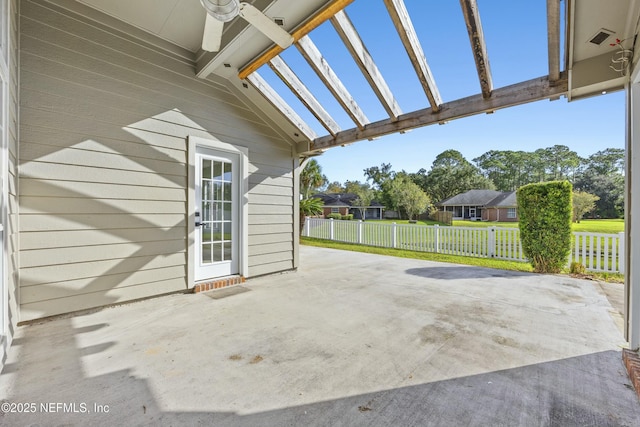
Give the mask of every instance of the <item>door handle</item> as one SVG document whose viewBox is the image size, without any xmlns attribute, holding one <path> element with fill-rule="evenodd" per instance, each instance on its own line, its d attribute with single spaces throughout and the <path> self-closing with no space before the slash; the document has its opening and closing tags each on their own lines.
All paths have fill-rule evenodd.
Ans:
<svg viewBox="0 0 640 427">
<path fill-rule="evenodd" d="M 196 222 L 195 225 L 195 227 L 199 227 L 205 224 L 201 222 Z"/>
</svg>

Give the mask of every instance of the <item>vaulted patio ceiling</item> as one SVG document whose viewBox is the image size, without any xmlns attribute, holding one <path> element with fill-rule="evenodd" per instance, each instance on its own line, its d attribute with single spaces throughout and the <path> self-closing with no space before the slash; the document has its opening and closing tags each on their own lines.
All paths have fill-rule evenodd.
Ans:
<svg viewBox="0 0 640 427">
<path fill-rule="evenodd" d="M 294 36 L 294 47 L 302 56 L 349 118 L 351 126 L 341 126 L 313 91 L 314 87 L 303 80 L 295 65 L 287 62 L 285 52 L 238 17 L 225 25 L 221 51 L 213 53 L 199 49 L 205 13 L 198 0 L 155 0 L 161 7 L 150 7 L 151 1 L 131 2 L 120 0 L 77 0 L 90 6 L 159 36 L 192 52 L 197 76 L 204 78 L 215 75 L 225 78 L 250 98 L 269 115 L 282 114 L 290 124 L 285 130 L 303 155 L 317 153 L 332 147 L 434 124 L 441 124 L 460 118 L 545 99 L 556 99 L 565 95 L 570 100 L 623 88 L 627 77 L 625 72 L 611 69 L 613 55 L 617 52 L 609 44 L 621 39 L 623 47 L 632 51 L 638 22 L 638 0 L 620 0 L 612 4 L 595 0 L 537 0 L 546 3 L 547 50 L 548 56 L 545 75 L 501 87 L 495 87 L 481 15 L 483 3 L 476 0 L 458 0 L 468 35 L 467 55 L 473 56 L 478 87 L 477 94 L 449 100 L 441 94 L 418 36 L 421 29 L 439 17 L 411 16 L 405 3 L 411 5 L 411 0 L 380 0 L 397 33 L 383 36 L 399 38 L 427 101 L 421 108 L 403 111 L 376 62 L 349 15 L 349 8 L 356 0 L 308 0 L 303 2 L 286 0 L 254 0 L 249 2 L 272 18 L 280 18 L 284 29 Z M 326 56 L 314 42 L 315 31 L 326 22 L 330 22 L 387 116 L 370 119 L 350 91 L 352 76 L 341 79 Z M 311 113 L 305 115 L 318 121 L 325 133 L 319 132 L 301 117 L 300 110 L 285 101 L 281 91 L 274 88 L 262 74 L 274 72 Z M 170 23 L 185 21 L 195 24 L 178 26 Z M 598 35 L 604 39 L 598 44 L 590 40 Z"/>
</svg>

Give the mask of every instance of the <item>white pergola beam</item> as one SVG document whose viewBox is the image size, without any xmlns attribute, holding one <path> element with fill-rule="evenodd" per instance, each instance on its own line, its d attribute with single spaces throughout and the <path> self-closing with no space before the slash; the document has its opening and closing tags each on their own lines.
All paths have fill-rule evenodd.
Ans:
<svg viewBox="0 0 640 427">
<path fill-rule="evenodd" d="M 488 99 L 491 95 L 493 87 L 488 55 L 481 22 L 476 0 L 460 0 L 461 5 L 471 45 L 479 79 L 483 97 Z"/>
<path fill-rule="evenodd" d="M 342 10 L 331 17 L 331 22 L 345 44 L 354 59 L 390 117 L 392 121 L 396 121 L 402 112 L 389 87 L 380 72 L 373 59 L 369 53 L 352 23 L 344 11 Z"/>
<path fill-rule="evenodd" d="M 401 39 L 425 93 L 434 112 L 439 110 L 442 100 L 427 62 L 421 45 L 403 0 L 384 0 L 385 4 L 396 29 Z"/>
<path fill-rule="evenodd" d="M 282 80 L 327 130 L 331 135 L 335 135 L 341 130 L 339 125 L 335 122 L 331 116 L 291 69 L 279 55 L 269 61 L 269 65 L 272 69 Z"/>
<path fill-rule="evenodd" d="M 262 95 L 271 105 L 282 113 L 290 123 L 297 127 L 304 136 L 310 140 L 317 138 L 317 134 L 313 130 L 277 93 L 260 75 L 258 72 L 254 72 L 246 78 L 258 92 L 259 91 Z"/>
<path fill-rule="evenodd" d="M 560 0 L 547 0 L 547 13 L 548 53 L 549 78 L 552 82 L 560 79 Z"/>
<path fill-rule="evenodd" d="M 311 145 L 311 150 L 318 150 L 351 143 L 361 140 L 372 138 L 438 123 L 442 124 L 449 121 L 473 115 L 492 112 L 499 109 L 519 105 L 566 94 L 569 85 L 565 76 L 561 74 L 561 79 L 552 84 L 547 76 L 531 80 L 494 90 L 491 97 L 487 99 L 481 94 L 442 104 L 441 109 L 436 114 L 429 108 L 424 109 L 402 115 L 395 121 L 389 119 L 371 123 L 362 130 L 356 129 L 345 130 L 334 136 L 326 136 L 315 139 Z"/>
<path fill-rule="evenodd" d="M 350 94 L 342 82 L 335 73 L 327 61 L 316 46 L 308 36 L 304 36 L 295 44 L 299 51 L 334 96 L 339 103 L 355 123 L 357 127 L 362 129 L 369 121 L 355 100 Z"/>
</svg>

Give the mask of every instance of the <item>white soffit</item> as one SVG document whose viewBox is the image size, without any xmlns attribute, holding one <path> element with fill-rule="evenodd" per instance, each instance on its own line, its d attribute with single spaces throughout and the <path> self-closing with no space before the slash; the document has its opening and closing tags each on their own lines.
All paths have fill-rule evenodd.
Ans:
<svg viewBox="0 0 640 427">
<path fill-rule="evenodd" d="M 196 53 L 201 45 L 204 26 L 205 13 L 199 0 L 77 0 L 77 1 L 127 23 L 157 36 L 174 44 Z"/>
<path fill-rule="evenodd" d="M 636 0 L 620 0 L 612 1 L 590 0 L 582 0 L 574 2 L 575 8 L 574 15 L 573 62 L 577 62 L 609 52 L 614 53 L 616 49 L 609 44 L 616 43 L 616 38 L 623 40 L 631 37 L 635 32 L 635 22 L 632 24 L 628 22 L 628 17 L 632 14 L 630 8 Z M 590 42 L 591 38 L 602 29 L 607 30 L 613 33 L 610 37 L 599 45 Z M 627 40 L 622 44 L 627 48 L 632 45 L 633 40 Z"/>
</svg>

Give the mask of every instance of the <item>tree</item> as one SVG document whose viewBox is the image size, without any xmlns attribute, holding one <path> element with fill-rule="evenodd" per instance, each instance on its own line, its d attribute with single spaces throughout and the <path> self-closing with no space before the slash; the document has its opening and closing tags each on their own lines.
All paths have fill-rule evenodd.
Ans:
<svg viewBox="0 0 640 427">
<path fill-rule="evenodd" d="M 485 177 L 491 180 L 498 191 L 513 191 L 525 184 L 532 182 L 531 168 L 536 165 L 535 158 L 532 154 L 522 151 L 504 151 L 492 150 L 485 153 L 481 156 L 473 160 L 480 169 Z"/>
<path fill-rule="evenodd" d="M 578 190 L 587 192 L 598 197 L 594 214 L 602 218 L 618 218 L 622 216 L 624 211 L 624 176 L 616 173 L 605 175 L 600 175 L 592 168 L 588 168 L 580 177 L 576 182 L 575 187 Z"/>
<path fill-rule="evenodd" d="M 596 206 L 595 203 L 599 198 L 599 197 L 589 193 L 581 191 L 573 191 L 573 222 L 579 223 L 583 216 L 585 214 L 594 210 Z"/>
<path fill-rule="evenodd" d="M 417 185 L 407 179 L 403 184 L 399 191 L 398 198 L 398 205 L 405 210 L 410 220 L 414 219 L 420 214 L 425 212 L 429 206 L 431 201 L 425 192 Z"/>
<path fill-rule="evenodd" d="M 587 160 L 587 168 L 592 170 L 601 175 L 607 175 L 616 173 L 619 174 L 623 174 L 624 170 L 624 163 L 625 153 L 624 149 L 607 148 L 607 149 L 592 154 Z"/>
<path fill-rule="evenodd" d="M 391 164 L 382 163 L 380 167 L 376 166 L 370 167 L 363 170 L 367 181 L 371 181 L 374 186 L 378 189 L 382 189 L 382 187 L 387 180 L 394 178 L 392 177 L 396 174 L 391 170 L 392 166 Z"/>
<path fill-rule="evenodd" d="M 333 182 L 328 183 L 326 189 L 325 188 L 326 193 L 341 193 L 345 190 L 341 183 L 337 181 L 333 181 Z"/>
<path fill-rule="evenodd" d="M 300 228 L 300 234 L 302 234 L 307 216 L 313 216 L 321 214 L 323 210 L 322 209 L 323 203 L 321 199 L 317 198 L 307 198 L 301 200 L 299 204 Z"/>
<path fill-rule="evenodd" d="M 431 169 L 428 173 L 425 180 L 423 190 L 435 201 L 440 201 L 472 189 L 494 189 L 495 185 L 489 179 L 482 175 L 479 169 L 465 159 L 461 153 L 455 150 L 447 150 L 437 156 L 432 165 Z"/>
<path fill-rule="evenodd" d="M 344 185 L 344 189 L 345 193 L 358 194 L 359 191 L 366 189 L 370 189 L 369 185 L 366 183 L 362 183 L 359 181 L 351 181 L 347 180 Z"/>
<path fill-rule="evenodd" d="M 398 174 L 391 180 L 385 183 L 384 193 L 381 198 L 382 203 L 387 207 L 398 213 L 399 217 L 403 217 L 403 213 L 407 213 L 401 201 L 403 188 L 410 184 L 414 184 L 406 174 Z M 421 191 L 420 187 L 418 187 Z"/>
<path fill-rule="evenodd" d="M 318 191 L 323 186 L 327 183 L 327 178 L 322 173 L 322 168 L 315 159 L 310 159 L 300 174 L 300 191 L 304 199 L 308 199 L 313 193 Z"/>
<path fill-rule="evenodd" d="M 562 145 L 553 145 L 555 146 L 542 149 L 536 151 L 540 156 L 546 166 L 547 174 L 547 179 L 555 181 L 565 179 L 565 178 L 573 182 L 574 181 L 576 169 L 580 166 L 582 160 L 577 154 L 577 153 L 569 149 L 569 147 Z"/>
<path fill-rule="evenodd" d="M 353 193 L 357 196 L 352 202 L 352 206 L 355 206 L 360 212 L 361 219 L 364 221 L 366 218 L 366 210 L 371 204 L 373 200 L 375 195 L 374 191 L 366 186 L 367 187 L 360 186 L 362 187 L 356 189 Z"/>
</svg>

